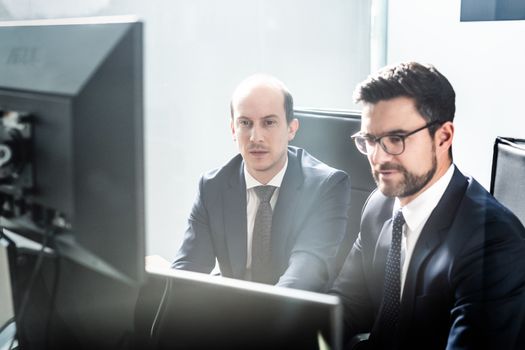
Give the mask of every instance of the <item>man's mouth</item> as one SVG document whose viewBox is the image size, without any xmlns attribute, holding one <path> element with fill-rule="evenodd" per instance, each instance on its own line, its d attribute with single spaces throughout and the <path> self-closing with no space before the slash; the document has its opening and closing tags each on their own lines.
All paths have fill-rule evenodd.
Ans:
<svg viewBox="0 0 525 350">
<path fill-rule="evenodd" d="M 393 174 L 398 172 L 398 170 L 393 169 L 390 169 L 386 170 L 381 170 L 377 171 L 379 174 L 384 175 L 388 175 Z"/>
<path fill-rule="evenodd" d="M 252 147 L 254 148 L 249 148 L 248 150 L 250 154 L 255 154 L 255 155 L 268 153 L 269 151 L 267 149 L 258 147 Z"/>
<path fill-rule="evenodd" d="M 377 176 L 382 175 L 380 176 L 384 177 L 392 176 L 398 173 L 402 172 L 402 167 L 393 165 L 384 165 L 377 168 L 376 168 L 375 172 Z"/>
</svg>

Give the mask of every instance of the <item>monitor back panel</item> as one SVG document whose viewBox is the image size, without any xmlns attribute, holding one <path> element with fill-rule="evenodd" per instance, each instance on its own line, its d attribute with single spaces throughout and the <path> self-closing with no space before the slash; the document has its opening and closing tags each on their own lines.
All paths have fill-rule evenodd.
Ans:
<svg viewBox="0 0 525 350">
<path fill-rule="evenodd" d="M 156 285 L 157 302 L 152 302 L 149 310 L 158 309 L 161 290 L 167 290 L 165 298 L 157 319 L 146 323 L 149 330 L 154 336 L 153 342 L 161 349 L 210 349 L 214 348 L 243 349 L 318 349 L 320 343 L 329 344 L 332 349 L 340 349 L 341 321 L 341 313 L 339 301 L 336 297 L 315 293 L 282 288 L 254 283 L 181 271 L 171 271 L 169 276 L 149 274 L 149 286 Z"/>
</svg>

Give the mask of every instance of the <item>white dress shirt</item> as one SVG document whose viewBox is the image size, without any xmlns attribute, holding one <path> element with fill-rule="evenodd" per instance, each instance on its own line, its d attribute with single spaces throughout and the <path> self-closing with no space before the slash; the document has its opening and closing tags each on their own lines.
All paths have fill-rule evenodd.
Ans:
<svg viewBox="0 0 525 350">
<path fill-rule="evenodd" d="M 247 269 L 251 269 L 252 253 L 252 242 L 254 223 L 256 214 L 260 201 L 253 187 L 262 186 L 264 185 L 251 176 L 247 170 L 246 166 L 244 166 L 244 175 L 246 184 L 247 206 L 247 261 L 246 265 Z M 277 201 L 281 184 L 288 165 L 288 160 L 285 161 L 284 167 L 265 185 L 269 185 L 277 187 L 270 200 L 270 204 L 273 210 Z"/>
<path fill-rule="evenodd" d="M 425 224 L 444 193 L 451 180 L 454 170 L 454 165 L 452 164 L 447 171 L 439 180 L 404 207 L 401 207 L 398 197 L 396 198 L 393 210 L 393 214 L 399 209 L 401 209 L 405 220 L 401 245 L 401 257 L 402 261 L 401 272 L 401 296 L 403 293 L 404 285 L 409 264 L 415 246 Z"/>
</svg>

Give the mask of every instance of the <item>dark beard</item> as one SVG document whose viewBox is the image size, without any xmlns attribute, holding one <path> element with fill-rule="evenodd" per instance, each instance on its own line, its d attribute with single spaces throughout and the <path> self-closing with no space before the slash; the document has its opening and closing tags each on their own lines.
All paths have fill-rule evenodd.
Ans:
<svg viewBox="0 0 525 350">
<path fill-rule="evenodd" d="M 393 197 L 404 198 L 416 194 L 430 182 L 437 170 L 437 159 L 434 151 L 433 153 L 432 158 L 432 166 L 429 171 L 422 175 L 414 175 L 413 173 L 409 173 L 404 167 L 398 164 L 393 164 L 387 163 L 380 167 L 380 170 L 384 170 L 393 169 L 399 171 L 403 174 L 403 181 L 395 187 L 381 188 L 379 180 L 379 176 L 377 172 L 373 170 L 372 174 L 376 183 L 384 195 L 388 197 Z"/>
</svg>

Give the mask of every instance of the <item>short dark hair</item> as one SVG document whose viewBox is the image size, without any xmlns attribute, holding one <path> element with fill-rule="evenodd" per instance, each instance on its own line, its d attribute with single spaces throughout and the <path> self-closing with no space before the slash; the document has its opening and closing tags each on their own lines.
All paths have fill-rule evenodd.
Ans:
<svg viewBox="0 0 525 350">
<path fill-rule="evenodd" d="M 426 65 L 415 62 L 407 62 L 385 67 L 376 73 L 371 75 L 356 87 L 354 94 L 354 101 L 373 104 L 398 97 L 406 97 L 414 99 L 416 107 L 418 111 L 428 123 L 436 121 L 442 123 L 449 121 L 453 121 L 455 113 L 455 93 L 453 88 L 449 81 L 433 65 Z M 428 129 L 433 136 L 438 127 Z"/>
<path fill-rule="evenodd" d="M 290 92 L 286 89 L 282 89 L 282 92 L 284 96 L 284 106 L 286 119 L 288 124 L 294 119 L 294 115 L 293 98 Z"/>
<path fill-rule="evenodd" d="M 264 78 L 266 80 L 279 88 L 283 94 L 284 100 L 284 105 L 285 115 L 288 125 L 294 118 L 294 113 L 293 98 L 290 92 L 286 86 L 281 81 L 274 77 L 260 74 L 255 75 L 245 80 L 246 81 L 257 78 L 260 79 Z M 234 116 L 233 103 L 233 99 L 230 102 L 230 111 L 232 120 Z"/>
</svg>

